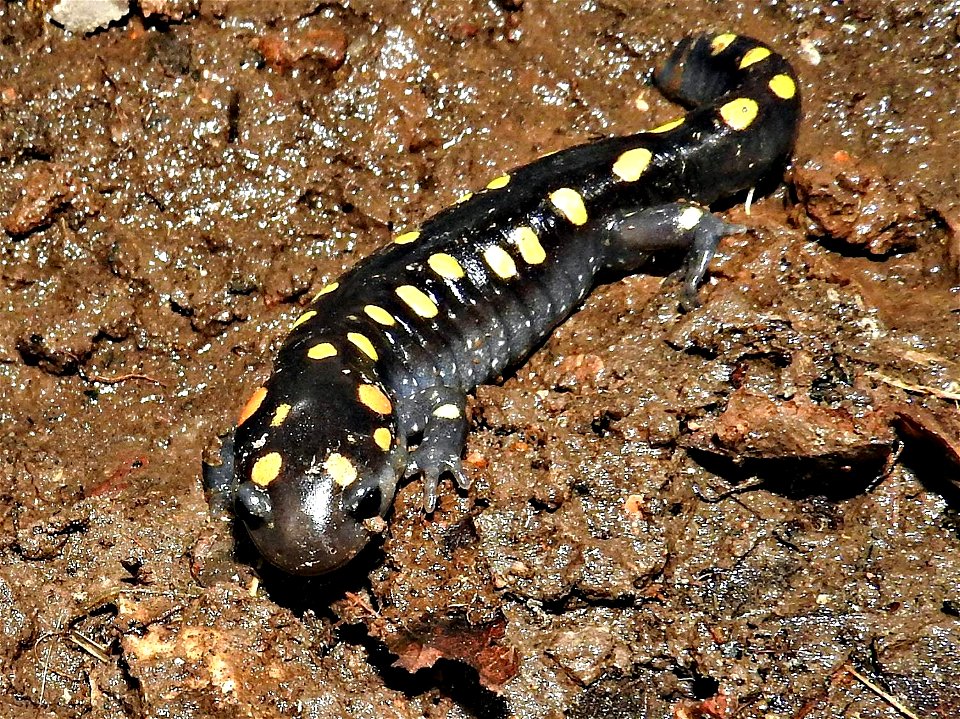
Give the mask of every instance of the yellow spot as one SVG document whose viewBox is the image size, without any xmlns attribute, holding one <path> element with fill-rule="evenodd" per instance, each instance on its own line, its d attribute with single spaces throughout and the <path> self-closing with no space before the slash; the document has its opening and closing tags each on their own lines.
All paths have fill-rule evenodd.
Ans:
<svg viewBox="0 0 960 719">
<path fill-rule="evenodd" d="M 387 415 L 391 413 L 392 409 L 392 405 L 389 399 L 379 388 L 374 385 L 368 384 L 361 384 L 358 389 L 358 397 L 362 404 L 381 415 Z"/>
<path fill-rule="evenodd" d="M 311 319 L 312 317 L 316 316 L 317 312 L 313 310 L 309 310 L 301 315 L 290 327 L 290 331 L 292 331 L 297 327 Z"/>
<path fill-rule="evenodd" d="M 652 133 L 662 133 L 667 132 L 683 124 L 686 118 L 682 116 L 663 124 L 649 131 Z"/>
<path fill-rule="evenodd" d="M 320 297 L 330 293 L 336 290 L 339 286 L 339 282 L 334 282 L 325 286 L 312 298 L 312 302 L 316 302 Z"/>
<path fill-rule="evenodd" d="M 258 387 L 252 394 L 241 410 L 237 422 L 238 426 L 242 424 L 254 414 L 260 406 L 267 395 L 267 391 L 265 387 Z"/>
<path fill-rule="evenodd" d="M 250 477 L 252 482 L 264 488 L 277 478 L 282 466 L 282 458 L 279 452 L 271 452 L 256 460 L 252 469 Z"/>
<path fill-rule="evenodd" d="M 372 360 L 377 361 L 378 359 L 378 353 L 370 340 L 365 335 L 354 332 L 347 333 L 347 339 L 353 344 L 362 352 Z"/>
<path fill-rule="evenodd" d="M 636 181 L 646 170 L 649 166 L 652 159 L 652 154 L 647 148 L 635 148 L 622 153 L 615 162 L 612 169 L 615 175 L 625 181 L 630 182 Z"/>
<path fill-rule="evenodd" d="M 522 226 L 512 230 L 509 237 L 515 242 L 523 259 L 527 264 L 534 265 L 542 263 L 546 259 L 546 254 L 534 230 L 528 226 Z"/>
<path fill-rule="evenodd" d="M 278 427 L 283 424 L 291 409 L 291 405 L 285 403 L 278 406 L 271 421 L 271 427 Z"/>
<path fill-rule="evenodd" d="M 793 79 L 789 76 L 785 74 L 777 74 L 769 82 L 769 87 L 773 93 L 782 99 L 790 99 L 794 97 L 796 93 L 796 85 Z"/>
<path fill-rule="evenodd" d="M 432 413 L 434 417 L 451 420 L 458 419 L 460 416 L 460 410 L 456 405 L 447 403 L 439 406 Z"/>
<path fill-rule="evenodd" d="M 767 48 L 762 46 L 758 46 L 751 49 L 745 53 L 739 64 L 739 69 L 742 70 L 752 65 L 765 59 L 771 55 L 771 51 Z"/>
<path fill-rule="evenodd" d="M 395 318 L 386 310 L 376 305 L 366 305 L 364 308 L 364 312 L 372 319 L 379 324 L 386 326 L 393 326 L 396 322 Z"/>
<path fill-rule="evenodd" d="M 754 100 L 750 98 L 738 98 L 723 105 L 720 109 L 720 114 L 726 125 L 735 130 L 743 130 L 750 126 L 752 122 L 756 119 L 759 109 L 758 103 Z"/>
<path fill-rule="evenodd" d="M 504 174 L 490 181 L 486 186 L 487 189 L 492 190 L 500 189 L 508 185 L 511 178 L 509 174 Z"/>
<path fill-rule="evenodd" d="M 471 199 L 474 193 L 469 191 L 463 194 L 456 200 L 456 204 L 460 204 L 465 202 Z"/>
<path fill-rule="evenodd" d="M 343 489 L 353 483 L 357 478 L 358 474 L 356 468 L 350 460 L 339 453 L 334 452 L 329 455 L 322 465 L 324 469 L 335 483 Z"/>
<path fill-rule="evenodd" d="M 427 261 L 430 268 L 438 275 L 444 278 L 454 280 L 461 279 L 464 275 L 464 270 L 456 259 L 450 255 L 445 253 L 437 253 L 430 256 Z"/>
<path fill-rule="evenodd" d="M 399 235 L 393 239 L 395 244 L 400 244 L 400 245 L 412 243 L 418 239 L 420 235 L 420 231 L 411 231 Z"/>
<path fill-rule="evenodd" d="M 736 34 L 728 33 L 717 35 L 711 42 L 711 55 L 717 55 L 724 51 L 732 42 L 734 42 L 737 38 Z"/>
<path fill-rule="evenodd" d="M 549 197 L 551 202 L 558 211 L 569 221 L 573 224 L 579 226 L 585 224 L 588 218 L 586 209 L 581 195 L 573 189 L 564 187 L 550 193 Z"/>
<path fill-rule="evenodd" d="M 336 356 L 337 352 L 336 348 L 331 343 L 325 342 L 314 345 L 309 348 L 307 354 L 308 357 L 313 360 L 320 360 L 335 356 Z"/>
<path fill-rule="evenodd" d="M 392 436 L 390 430 L 384 427 L 380 427 L 374 431 L 373 436 L 374 442 L 384 451 L 388 451 L 392 442 Z"/>
<path fill-rule="evenodd" d="M 438 307 L 429 296 L 419 289 L 411 285 L 402 285 L 396 288 L 395 293 L 418 315 L 425 318 L 434 318 L 438 313 Z"/>
<path fill-rule="evenodd" d="M 493 272 L 503 279 L 508 279 L 517 275 L 517 267 L 512 257 L 501 247 L 497 245 L 493 245 L 486 248 L 483 252 L 484 259 Z"/>
<path fill-rule="evenodd" d="M 681 230 L 691 230 L 697 225 L 704 214 L 703 210 L 696 207 L 687 207 L 681 212 L 677 218 L 677 224 Z"/>
</svg>

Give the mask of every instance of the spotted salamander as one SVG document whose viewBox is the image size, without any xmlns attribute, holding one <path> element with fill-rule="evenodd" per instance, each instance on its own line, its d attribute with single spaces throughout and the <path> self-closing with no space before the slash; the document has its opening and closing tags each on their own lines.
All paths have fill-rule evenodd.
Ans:
<svg viewBox="0 0 960 719">
<path fill-rule="evenodd" d="M 586 296 L 600 271 L 628 272 L 640 268 L 656 251 L 686 251 L 682 305 L 694 304 L 699 284 L 722 236 L 743 231 L 704 210 L 708 204 L 755 186 L 765 176 L 780 171 L 792 150 L 801 113 L 796 77 L 785 59 L 753 39 L 728 33 L 684 39 L 654 79 L 666 95 L 692 108 L 686 115 L 647 132 L 604 139 L 557 152 L 491 180 L 484 188 L 406 232 L 319 291 L 292 326 L 267 383 L 254 391 L 222 448 L 222 464 L 204 472 L 214 505 L 232 506 L 265 559 L 290 573 L 318 574 L 340 567 L 368 544 L 379 518 L 387 515 L 400 479 L 421 473 L 425 511 L 434 510 L 440 474 L 449 472 L 462 489 L 470 485 L 460 460 L 468 425 L 465 409 L 466 394 L 527 356 Z"/>
</svg>

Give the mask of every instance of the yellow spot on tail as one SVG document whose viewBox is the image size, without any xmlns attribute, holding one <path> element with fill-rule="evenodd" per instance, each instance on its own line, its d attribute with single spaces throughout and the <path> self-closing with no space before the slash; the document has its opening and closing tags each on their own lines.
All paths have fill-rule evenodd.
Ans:
<svg viewBox="0 0 960 719">
<path fill-rule="evenodd" d="M 314 345 L 308 349 L 307 354 L 308 358 L 315 360 L 320 360 L 335 356 L 337 355 L 337 350 L 331 343 L 325 342 Z"/>
<path fill-rule="evenodd" d="M 464 277 L 464 270 L 456 259 L 451 255 L 444 253 L 437 253 L 430 256 L 427 261 L 430 268 L 439 276 L 447 279 L 456 280 Z"/>
<path fill-rule="evenodd" d="M 425 318 L 434 318 L 438 313 L 438 307 L 431 298 L 419 289 L 411 285 L 402 285 L 396 288 L 395 293 L 418 315 Z"/>
<path fill-rule="evenodd" d="M 460 204 L 465 202 L 469 200 L 473 197 L 473 192 L 468 191 L 463 194 L 456 200 L 456 204 Z"/>
<path fill-rule="evenodd" d="M 652 153 L 647 148 L 635 148 L 625 152 L 619 156 L 613 165 L 612 170 L 615 175 L 621 179 L 628 182 L 636 181 L 644 173 L 651 163 L 652 157 Z"/>
<path fill-rule="evenodd" d="M 490 181 L 486 186 L 487 189 L 492 190 L 500 189 L 508 185 L 511 178 L 509 174 L 504 174 Z"/>
<path fill-rule="evenodd" d="M 339 286 L 339 282 L 334 282 L 325 286 L 319 291 L 316 293 L 312 299 L 312 302 L 316 302 L 319 298 L 336 290 Z"/>
<path fill-rule="evenodd" d="M 756 118 L 759 111 L 759 107 L 757 102 L 750 98 L 738 98 L 723 105 L 720 109 L 720 114 L 725 124 L 731 128 L 738 131 L 743 130 L 750 126 Z"/>
<path fill-rule="evenodd" d="M 370 340 L 365 335 L 354 332 L 349 332 L 347 335 L 347 339 L 359 349 L 364 354 L 374 361 L 378 361 L 378 353 Z"/>
<path fill-rule="evenodd" d="M 794 97 L 796 93 L 796 85 L 793 79 L 789 76 L 785 74 L 777 74 L 769 82 L 769 86 L 772 92 L 781 99 L 790 99 Z"/>
<path fill-rule="evenodd" d="M 420 236 L 420 231 L 411 231 L 401 234 L 394 238 L 393 242 L 400 245 L 407 244 L 411 243 L 417 240 Z"/>
<path fill-rule="evenodd" d="M 662 133 L 667 132 L 681 125 L 685 122 L 685 117 L 681 116 L 652 129 L 648 132 L 655 133 Z"/>
<path fill-rule="evenodd" d="M 350 460 L 339 453 L 334 452 L 330 454 L 324 462 L 323 467 L 335 484 L 342 488 L 346 488 L 356 480 L 358 475 L 356 468 Z"/>
<path fill-rule="evenodd" d="M 684 209 L 677 217 L 677 224 L 680 229 L 688 231 L 694 228 L 699 222 L 704 215 L 704 211 L 696 207 L 691 206 Z"/>
<path fill-rule="evenodd" d="M 732 33 L 725 33 L 716 36 L 711 43 L 711 55 L 718 55 L 737 39 L 737 35 Z"/>
<path fill-rule="evenodd" d="M 364 312 L 372 319 L 379 324 L 386 326 L 393 326 L 396 322 L 395 318 L 386 310 L 376 305 L 366 305 L 364 308 Z"/>
<path fill-rule="evenodd" d="M 315 316 L 316 316 L 317 312 L 313 310 L 309 310 L 298 317 L 296 321 L 290 326 L 290 331 L 293 331 L 295 328 L 308 321 Z"/>
<path fill-rule="evenodd" d="M 392 436 L 390 430 L 384 427 L 380 427 L 374 431 L 373 436 L 374 442 L 384 451 L 388 451 L 392 442 Z"/>
<path fill-rule="evenodd" d="M 572 188 L 564 187 L 550 193 L 549 197 L 551 202 L 558 211 L 571 223 L 578 226 L 586 224 L 588 217 L 583 199 L 579 193 Z"/>
<path fill-rule="evenodd" d="M 260 486 L 265 487 L 275 480 L 279 474 L 282 466 L 282 458 L 279 452 L 271 452 L 256 460 L 251 471 L 250 477 L 251 481 Z"/>
<path fill-rule="evenodd" d="M 739 64 L 739 69 L 742 70 L 752 65 L 765 59 L 771 55 L 771 51 L 767 48 L 762 46 L 758 46 L 751 49 L 745 53 Z"/>
<path fill-rule="evenodd" d="M 271 427 L 278 427 L 282 425 L 291 410 L 291 405 L 285 403 L 278 406 L 271 421 Z"/>
<path fill-rule="evenodd" d="M 546 258 L 546 254 L 534 230 L 528 226 L 521 226 L 514 229 L 510 232 L 510 237 L 516 244 L 523 260 L 528 264 L 533 265 L 542 263 Z"/>
<path fill-rule="evenodd" d="M 267 395 L 267 389 L 264 387 L 259 387 L 254 391 L 241 410 L 239 414 L 237 422 L 238 426 L 242 424 L 254 414 L 260 406 Z"/>
<path fill-rule="evenodd" d="M 447 403 L 439 406 L 432 413 L 434 417 L 451 420 L 458 419 L 460 416 L 460 410 L 456 405 Z"/>
<path fill-rule="evenodd" d="M 388 397 L 379 388 L 374 385 L 368 384 L 360 384 L 358 390 L 358 397 L 362 404 L 381 415 L 387 415 L 391 413 L 392 409 L 392 405 Z"/>
<path fill-rule="evenodd" d="M 492 245 L 483 250 L 483 255 L 485 260 L 490 269 L 502 279 L 508 279 L 517 275 L 517 267 L 512 257 L 501 247 L 497 245 Z"/>
</svg>

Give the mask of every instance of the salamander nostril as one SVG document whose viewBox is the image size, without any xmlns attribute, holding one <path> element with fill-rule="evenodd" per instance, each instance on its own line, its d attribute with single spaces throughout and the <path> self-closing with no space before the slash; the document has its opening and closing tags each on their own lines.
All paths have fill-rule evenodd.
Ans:
<svg viewBox="0 0 960 719">
<path fill-rule="evenodd" d="M 239 486 L 236 497 L 237 506 L 241 513 L 247 517 L 254 518 L 266 522 L 270 520 L 272 512 L 272 503 L 269 495 L 266 490 L 249 481 Z"/>
</svg>

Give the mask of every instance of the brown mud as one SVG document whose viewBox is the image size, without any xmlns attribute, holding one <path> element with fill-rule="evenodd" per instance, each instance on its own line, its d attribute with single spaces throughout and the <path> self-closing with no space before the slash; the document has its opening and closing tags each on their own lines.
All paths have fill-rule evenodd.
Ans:
<svg viewBox="0 0 960 719">
<path fill-rule="evenodd" d="M 765 719 L 886 718 L 958 716 L 960 685 L 960 3 L 935 1 L 548 2 L 540 0 L 474 2 L 141 0 L 134 12 L 91 35 L 71 34 L 44 20 L 42 1 L 0 6 L 0 717 L 735 717 Z M 447 481 L 437 513 L 424 517 L 415 480 L 401 489 L 383 541 L 333 578 L 300 580 L 274 572 L 207 515 L 199 463 L 270 368 L 272 353 L 309 296 L 355 261 L 501 171 L 576 142 L 657 125 L 678 113 L 649 84 L 650 71 L 685 34 L 720 29 L 756 36 L 789 56 L 801 76 L 805 116 L 792 170 L 779 190 L 727 213 L 751 232 L 725 240 L 695 312 L 678 314 L 676 286 L 643 274 L 606 283 L 514 374 L 475 393 L 466 461 L 475 486 L 458 494 Z"/>
</svg>

